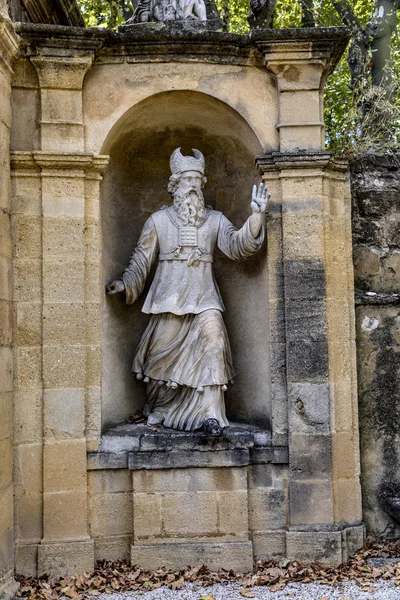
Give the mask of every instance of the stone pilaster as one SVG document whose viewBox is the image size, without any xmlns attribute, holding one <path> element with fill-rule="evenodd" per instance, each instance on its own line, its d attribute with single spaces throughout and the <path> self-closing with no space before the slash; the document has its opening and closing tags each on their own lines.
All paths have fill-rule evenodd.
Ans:
<svg viewBox="0 0 400 600">
<path fill-rule="evenodd" d="M 17 589 L 17 585 L 13 578 L 14 564 L 14 528 L 13 505 L 13 361 L 12 346 L 13 342 L 12 325 L 12 248 L 10 218 L 11 194 L 9 160 L 9 155 L 11 120 L 11 107 L 10 98 L 13 60 L 17 54 L 19 41 L 9 20 L 2 12 L 0 6 L 0 415 L 0 582 L 0 598 L 12 598 Z"/>
<path fill-rule="evenodd" d="M 41 189 L 41 276 L 42 321 L 43 443 L 43 536 L 38 549 L 38 572 L 64 575 L 93 568 L 94 560 L 93 541 L 89 537 L 86 462 L 86 433 L 99 436 L 98 418 L 90 415 L 99 411 L 100 359 L 99 255 L 100 249 L 98 198 L 100 177 L 98 165 L 93 156 L 84 154 L 84 131 L 82 107 L 82 91 L 83 79 L 93 60 L 93 52 L 88 50 L 63 53 L 56 48 L 46 56 L 38 55 L 30 57 L 39 77 L 41 151 L 34 154 L 33 159 L 40 171 Z M 86 407 L 93 406 L 88 417 Z"/>
<path fill-rule="evenodd" d="M 267 70 L 275 76 L 278 93 L 279 114 L 277 126 L 279 133 L 280 152 L 290 152 L 306 150 L 317 151 L 324 149 L 323 93 L 324 81 L 344 50 L 348 40 L 348 31 L 344 28 L 320 28 L 311 30 L 289 30 L 289 34 L 282 35 L 282 31 L 254 30 L 251 35 L 258 49 L 262 52 Z"/>
<path fill-rule="evenodd" d="M 347 557 L 348 552 L 362 542 L 361 509 L 359 470 L 353 293 L 350 224 L 350 205 L 346 163 L 332 159 L 328 153 L 291 154 L 276 153 L 258 158 L 259 168 L 267 180 L 279 172 L 281 195 L 272 206 L 272 213 L 282 211 L 282 244 L 284 325 L 286 345 L 286 376 L 288 395 L 288 407 L 290 474 L 290 518 L 287 536 L 287 554 L 289 558 L 316 559 L 338 564 Z"/>
</svg>

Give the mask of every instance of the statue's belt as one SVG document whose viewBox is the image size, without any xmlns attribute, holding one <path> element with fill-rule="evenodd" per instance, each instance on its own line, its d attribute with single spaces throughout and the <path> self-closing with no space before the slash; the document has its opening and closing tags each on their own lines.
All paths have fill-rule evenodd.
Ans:
<svg viewBox="0 0 400 600">
<path fill-rule="evenodd" d="M 204 262 L 213 262 L 213 258 L 211 254 L 198 253 L 194 251 L 190 253 L 181 253 L 177 254 L 176 252 L 164 253 L 159 253 L 159 261 L 175 260 L 184 261 L 190 261 L 195 262 L 199 261 Z"/>
</svg>

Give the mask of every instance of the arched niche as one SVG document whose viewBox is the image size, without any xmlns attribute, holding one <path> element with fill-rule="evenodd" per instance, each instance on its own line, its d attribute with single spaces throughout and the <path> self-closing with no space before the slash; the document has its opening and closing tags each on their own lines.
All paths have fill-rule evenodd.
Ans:
<svg viewBox="0 0 400 600">
<path fill-rule="evenodd" d="M 103 241 L 103 271 L 105 283 L 119 277 L 128 263 L 145 221 L 152 213 L 171 201 L 167 191 L 170 153 L 181 145 L 183 153 L 190 153 L 192 148 L 199 148 L 206 157 L 206 173 L 208 180 L 204 191 L 206 203 L 223 212 L 239 228 L 251 213 L 250 206 L 252 185 L 258 178 L 254 165 L 254 157 L 262 152 L 262 147 L 250 126 L 239 114 L 223 102 L 199 92 L 172 91 L 153 96 L 131 108 L 116 124 L 108 136 L 101 152 L 110 154 L 110 162 L 102 185 L 101 206 Z M 216 276 L 226 307 L 225 318 L 232 347 L 237 378 L 226 394 L 227 411 L 229 419 L 268 427 L 270 419 L 269 347 L 268 336 L 266 246 L 257 255 L 243 263 L 234 263 L 219 253 L 214 263 Z M 134 306 L 126 306 L 123 295 L 104 298 L 102 333 L 103 370 L 102 375 L 102 421 L 105 428 L 122 421 L 142 407 L 145 400 L 145 385 L 135 380 L 130 371 L 135 349 L 149 318 L 141 310 L 147 289 Z"/>
</svg>

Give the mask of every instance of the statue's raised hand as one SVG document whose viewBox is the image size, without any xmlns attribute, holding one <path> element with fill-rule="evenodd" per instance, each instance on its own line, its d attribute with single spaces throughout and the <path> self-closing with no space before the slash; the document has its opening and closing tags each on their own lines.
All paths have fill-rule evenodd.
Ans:
<svg viewBox="0 0 400 600">
<path fill-rule="evenodd" d="M 268 189 L 266 184 L 260 183 L 257 189 L 257 185 L 253 185 L 252 193 L 252 197 L 251 208 L 254 213 L 258 213 L 265 214 L 268 202 L 270 198 L 270 194 L 268 193 Z"/>
<path fill-rule="evenodd" d="M 125 286 L 122 280 L 115 280 L 106 286 L 106 291 L 108 295 L 111 295 L 119 293 L 124 291 L 125 290 Z"/>
</svg>

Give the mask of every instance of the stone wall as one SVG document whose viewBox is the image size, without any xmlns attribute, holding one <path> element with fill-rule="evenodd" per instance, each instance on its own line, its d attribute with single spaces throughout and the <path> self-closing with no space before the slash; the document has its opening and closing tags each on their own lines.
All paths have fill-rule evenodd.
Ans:
<svg viewBox="0 0 400 600">
<path fill-rule="evenodd" d="M 14 340 L 16 570 L 25 574 L 62 574 L 91 569 L 96 558 L 127 558 L 146 566 L 185 566 L 188 561 L 249 570 L 254 557 L 278 556 L 340 563 L 363 539 L 360 502 L 349 187 L 345 162 L 332 159 L 323 149 L 322 84 L 344 49 L 348 35 L 341 29 L 270 31 L 244 36 L 213 32 L 171 31 L 158 25 L 139 26 L 134 35 L 67 27 L 22 24 L 16 27 L 24 42 L 13 76 L 12 197 Z M 182 136 L 186 145 L 195 138 L 210 167 L 210 201 L 238 225 L 246 217 L 246 190 L 258 172 L 249 165 L 253 160 L 273 195 L 268 220 L 268 249 L 247 268 L 216 265 L 225 292 L 238 298 L 228 303 L 227 317 L 236 350 L 240 384 L 231 395 L 230 416 L 248 425 L 229 429 L 220 440 L 209 439 L 203 433 L 166 433 L 115 424 L 143 401 L 135 385 L 111 387 L 118 368 L 128 382 L 130 357 L 116 357 L 113 327 L 107 327 L 107 319 L 120 319 L 125 346 L 131 353 L 137 326 L 125 305 L 115 310 L 103 292 L 106 279 L 122 270 L 144 216 L 164 202 L 160 192 L 168 177 L 168 153 Z M 241 354 L 240 335 L 248 340 Z M 126 238 L 122 244 L 118 237 L 123 226 Z"/>
<path fill-rule="evenodd" d="M 7 17 L 3 15 L 0 7 L 0 172 L 0 304 L 0 500 L 0 597 L 10 597 L 18 587 L 13 579 L 14 559 L 13 476 L 13 360 L 12 273 L 12 259 L 13 255 L 11 235 L 10 213 L 11 209 L 10 178 L 10 156 L 9 152 L 11 123 L 11 85 L 13 60 L 17 53 L 19 41 Z"/>
<path fill-rule="evenodd" d="M 399 509 L 400 489 L 400 459 L 399 450 L 400 428 L 399 410 L 400 402 L 400 224 L 400 164 L 398 156 L 365 156 L 352 163 L 353 233 L 356 297 L 358 370 L 363 506 L 364 517 L 369 533 L 376 536 L 381 534 L 398 536 L 400 532 L 400 513 Z"/>
</svg>

